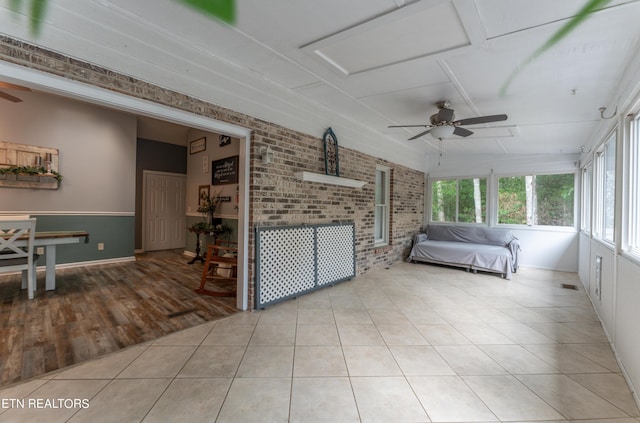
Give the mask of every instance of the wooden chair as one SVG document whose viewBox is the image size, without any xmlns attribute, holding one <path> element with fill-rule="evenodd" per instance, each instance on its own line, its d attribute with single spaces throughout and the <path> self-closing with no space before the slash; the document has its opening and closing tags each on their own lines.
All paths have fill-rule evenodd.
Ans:
<svg viewBox="0 0 640 423">
<path fill-rule="evenodd" d="M 36 219 L 25 216 L 0 216 L 0 272 L 12 272 L 22 270 L 22 289 L 27 288 L 28 292 L 28 298 L 33 299 L 36 286 L 36 263 L 38 256 L 34 254 L 34 240 L 36 223 Z M 19 241 L 22 246 L 17 246 Z"/>
<path fill-rule="evenodd" d="M 216 240 L 215 244 L 208 245 L 200 286 L 194 290 L 201 294 L 220 297 L 232 297 L 236 295 L 237 275 L 237 243 L 224 240 Z M 211 290 L 204 288 L 207 283 L 217 286 L 223 289 Z"/>
</svg>

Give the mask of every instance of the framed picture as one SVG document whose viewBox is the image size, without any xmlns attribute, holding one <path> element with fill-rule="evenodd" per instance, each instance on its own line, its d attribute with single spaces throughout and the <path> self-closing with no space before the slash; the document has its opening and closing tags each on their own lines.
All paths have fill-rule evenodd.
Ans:
<svg viewBox="0 0 640 423">
<path fill-rule="evenodd" d="M 222 147 L 226 146 L 231 144 L 231 137 L 226 135 L 220 135 L 219 138 L 219 146 Z"/>
<path fill-rule="evenodd" d="M 233 184 L 238 183 L 238 162 L 239 156 L 234 156 L 223 159 L 212 161 L 212 185 L 216 185 Z"/>
<path fill-rule="evenodd" d="M 210 193 L 210 186 L 208 185 L 200 185 L 198 188 L 198 206 L 202 206 L 203 204 L 203 196 L 204 196 L 208 197 Z"/>
<path fill-rule="evenodd" d="M 197 139 L 189 143 L 189 150 L 190 154 L 193 154 L 207 150 L 206 149 L 206 137 L 202 137 L 202 138 Z"/>
</svg>

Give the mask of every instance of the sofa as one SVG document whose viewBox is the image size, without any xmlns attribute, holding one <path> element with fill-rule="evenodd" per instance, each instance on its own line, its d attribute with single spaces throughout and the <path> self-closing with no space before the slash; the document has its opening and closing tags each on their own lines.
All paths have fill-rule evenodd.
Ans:
<svg viewBox="0 0 640 423">
<path fill-rule="evenodd" d="M 503 278 L 510 279 L 518 267 L 518 252 L 520 248 L 517 238 L 508 229 L 471 226 L 438 224 L 428 226 L 425 230 L 414 237 L 414 242 L 408 260 L 412 262 L 419 262 L 434 263 L 466 268 L 467 270 L 492 272 L 501 274 Z"/>
</svg>

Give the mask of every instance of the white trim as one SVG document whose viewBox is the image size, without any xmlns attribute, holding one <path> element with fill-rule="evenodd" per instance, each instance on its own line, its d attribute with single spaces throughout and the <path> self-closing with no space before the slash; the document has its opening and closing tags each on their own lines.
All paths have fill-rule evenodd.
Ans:
<svg viewBox="0 0 640 423">
<path fill-rule="evenodd" d="M 55 269 L 62 269 L 75 268 L 89 266 L 97 266 L 101 265 L 122 263 L 131 262 L 135 262 L 136 260 L 135 256 L 130 256 L 126 257 L 106 259 L 88 261 L 56 264 Z M 38 271 L 42 271 L 46 270 L 46 266 L 38 266 L 37 269 Z"/>
<path fill-rule="evenodd" d="M 24 214 L 35 215 L 68 216 L 66 215 L 76 216 L 80 216 L 84 215 L 91 216 L 123 216 L 134 217 L 136 212 L 111 212 L 89 211 L 24 211 L 22 210 L 18 213 Z M 0 215 L 8 215 L 17 213 L 14 211 L 0 211 Z"/>
<path fill-rule="evenodd" d="M 360 188 L 367 184 L 367 182 L 352 179 L 329 175 L 323 174 L 314 173 L 305 171 L 294 173 L 294 176 L 298 179 L 302 181 L 309 182 L 315 182 L 356 188 Z"/>
<path fill-rule="evenodd" d="M 234 214 L 218 214 L 216 213 L 215 217 L 218 218 L 237 220 L 238 220 L 238 215 Z M 184 215 L 188 217 L 193 217 L 202 218 L 202 213 L 188 212 Z"/>
<path fill-rule="evenodd" d="M 249 129 L 221 122 L 211 118 L 184 111 L 76 81 L 6 62 L 0 60 L 0 73 L 5 81 L 33 88 L 38 90 L 119 110 L 142 115 L 203 130 L 231 136 L 240 139 L 238 225 L 238 240 L 239 244 L 238 259 L 238 272 L 237 307 L 242 310 L 246 310 L 248 306 L 248 270 L 249 256 L 248 252 L 249 232 L 248 224 L 249 210 L 249 168 L 250 142 L 251 131 Z"/>
</svg>

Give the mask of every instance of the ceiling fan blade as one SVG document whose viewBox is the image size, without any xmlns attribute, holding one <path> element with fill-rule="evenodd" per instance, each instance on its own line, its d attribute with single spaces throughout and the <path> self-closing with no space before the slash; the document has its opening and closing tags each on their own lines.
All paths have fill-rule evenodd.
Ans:
<svg viewBox="0 0 640 423">
<path fill-rule="evenodd" d="M 438 113 L 438 121 L 441 122 L 449 122 L 453 119 L 454 115 L 454 110 L 446 108 L 441 108 Z"/>
<path fill-rule="evenodd" d="M 429 129 L 414 136 L 408 139 L 409 140 L 414 140 L 423 136 L 424 135 L 428 134 L 431 130 L 433 128 L 429 128 Z"/>
<path fill-rule="evenodd" d="M 392 125 L 387 127 L 390 128 L 398 128 L 415 127 L 429 127 L 432 125 L 421 124 L 417 124 L 419 125 Z"/>
<path fill-rule="evenodd" d="M 8 83 L 9 82 L 0 81 L 0 88 L 4 88 L 17 90 L 26 91 L 31 91 L 31 89 L 30 88 L 14 84 Z"/>
<path fill-rule="evenodd" d="M 478 124 L 494 122 L 507 120 L 507 114 L 500 114 L 498 115 L 493 115 L 476 117 L 464 119 L 454 122 L 457 125 L 465 125 Z"/>
<path fill-rule="evenodd" d="M 459 127 L 455 127 L 455 128 L 452 134 L 464 137 L 466 137 L 473 134 L 473 132 L 465 128 Z"/>
<path fill-rule="evenodd" d="M 22 100 L 9 94 L 0 91 L 0 98 L 16 103 L 22 102 Z"/>
</svg>

